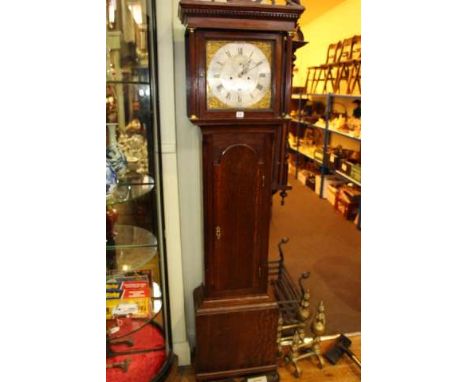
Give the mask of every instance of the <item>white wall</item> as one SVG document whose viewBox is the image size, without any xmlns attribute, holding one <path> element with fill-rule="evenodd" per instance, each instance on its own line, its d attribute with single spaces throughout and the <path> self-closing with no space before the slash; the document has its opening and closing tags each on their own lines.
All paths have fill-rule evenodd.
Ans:
<svg viewBox="0 0 468 382">
<path fill-rule="evenodd" d="M 172 1 L 156 1 L 158 44 L 158 66 L 160 109 L 160 129 L 161 133 L 163 185 L 165 218 L 166 253 L 167 261 L 173 343 L 173 352 L 179 356 L 179 365 L 190 365 L 190 349 L 187 339 L 184 299 L 184 283 L 182 265 L 182 256 L 178 191 L 179 187 L 178 180 L 176 148 L 174 84 L 173 38 L 172 27 Z"/>
<path fill-rule="evenodd" d="M 200 129 L 188 120 L 186 111 L 185 50 L 185 29 L 178 17 L 178 0 L 173 0 L 173 17 L 175 72 L 175 96 L 178 168 L 181 233 L 181 238 L 183 265 L 185 307 L 188 336 L 191 344 L 195 345 L 195 325 L 193 301 L 193 290 L 201 284 L 203 279 L 203 246 L 202 183 L 201 154 L 201 136 Z"/>
<path fill-rule="evenodd" d="M 294 75 L 294 86 L 304 86 L 307 72 L 307 67 L 322 64 L 325 62 L 327 51 L 329 44 L 357 35 L 361 35 L 361 0 L 346 0 L 341 2 L 335 1 L 330 2 L 333 6 L 315 18 L 315 11 L 323 11 L 323 7 L 322 0 L 319 5 L 316 0 L 302 0 L 301 2 L 306 8 L 299 21 L 305 40 L 309 42 L 307 45 L 297 51 L 295 65 L 299 70 Z"/>
</svg>

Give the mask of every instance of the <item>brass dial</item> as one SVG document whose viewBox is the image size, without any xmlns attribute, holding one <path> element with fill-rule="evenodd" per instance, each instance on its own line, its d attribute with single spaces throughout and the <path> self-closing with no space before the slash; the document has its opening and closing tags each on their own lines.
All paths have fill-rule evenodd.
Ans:
<svg viewBox="0 0 468 382">
<path fill-rule="evenodd" d="M 271 104 L 271 55 L 272 47 L 270 43 L 258 41 L 207 41 L 207 97 L 208 109 L 269 109 Z"/>
</svg>

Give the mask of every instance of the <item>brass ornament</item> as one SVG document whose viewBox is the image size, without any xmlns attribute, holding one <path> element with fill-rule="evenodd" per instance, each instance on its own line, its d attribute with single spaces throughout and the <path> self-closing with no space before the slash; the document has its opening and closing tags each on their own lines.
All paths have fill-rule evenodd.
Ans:
<svg viewBox="0 0 468 382">
<path fill-rule="evenodd" d="M 321 351 L 321 340 L 320 336 L 324 335 L 326 321 L 324 304 L 321 300 L 318 305 L 314 319 L 311 325 L 313 336 L 306 341 L 304 326 L 296 324 L 296 329 L 293 336 L 287 339 L 292 339 L 289 350 L 285 355 L 281 347 L 281 354 L 287 364 L 291 364 L 294 370 L 293 373 L 296 378 L 300 378 L 302 371 L 298 363 L 301 360 L 309 358 L 315 358 L 320 369 L 322 369 L 324 365 L 324 360 Z M 303 300 L 301 302 L 301 307 L 308 307 L 309 297 L 310 299 L 309 291 L 305 291 Z M 288 327 L 284 325 L 279 325 L 279 332 Z M 305 315 L 306 321 L 309 317 L 309 315 Z M 278 341 L 284 341 L 285 337 Z M 290 328 L 295 325 L 289 325 Z"/>
<path fill-rule="evenodd" d="M 297 378 L 301 377 L 302 371 L 298 361 L 309 358 L 314 359 L 321 370 L 325 364 L 320 347 L 321 343 L 321 336 L 325 334 L 326 327 L 325 306 L 322 300 L 319 302 L 314 315 L 311 314 L 310 297 L 310 290 L 304 286 L 304 282 L 309 276 L 310 272 L 303 272 L 296 285 L 284 266 L 284 255 L 282 245 L 288 242 L 288 238 L 283 238 L 278 245 L 280 256 L 280 260 L 273 260 L 269 262 L 270 274 L 273 277 L 272 282 L 280 309 L 280 318 L 278 321 L 278 327 L 276 340 L 277 352 L 278 357 L 281 357 L 287 365 L 291 366 L 293 375 Z M 306 337 L 306 331 L 310 327 L 311 337 Z"/>
</svg>

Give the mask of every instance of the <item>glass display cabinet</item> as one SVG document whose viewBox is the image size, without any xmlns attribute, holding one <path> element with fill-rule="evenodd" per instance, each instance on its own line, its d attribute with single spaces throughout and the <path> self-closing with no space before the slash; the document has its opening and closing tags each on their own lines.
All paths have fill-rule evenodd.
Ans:
<svg viewBox="0 0 468 382">
<path fill-rule="evenodd" d="M 144 382 L 164 380 L 173 363 L 163 229 L 163 221 L 157 93 L 156 17 L 153 2 L 144 0 L 106 0 L 107 21 L 106 32 L 106 243 L 106 374 L 108 382 L 140 381 Z"/>
</svg>

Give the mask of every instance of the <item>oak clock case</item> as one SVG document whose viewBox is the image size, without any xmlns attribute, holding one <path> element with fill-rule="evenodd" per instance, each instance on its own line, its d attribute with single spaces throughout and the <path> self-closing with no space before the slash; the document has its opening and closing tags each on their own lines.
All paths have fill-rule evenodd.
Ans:
<svg viewBox="0 0 468 382">
<path fill-rule="evenodd" d="M 204 237 L 204 283 L 194 290 L 196 333 L 195 364 L 197 380 L 218 380 L 231 377 L 260 375 L 277 376 L 276 341 L 279 313 L 277 304 L 268 286 L 268 248 L 272 193 L 286 187 L 285 166 L 285 135 L 289 122 L 289 105 L 292 63 L 292 38 L 302 7 L 292 2 L 290 6 L 255 4 L 250 1 L 234 1 L 227 3 L 180 0 L 179 16 L 186 27 L 187 96 L 187 114 L 192 123 L 201 128 L 202 138 Z"/>
<path fill-rule="evenodd" d="M 166 380 L 174 360 L 172 349 L 163 228 L 162 193 L 161 182 L 157 93 L 157 53 L 155 49 L 156 17 L 152 2 L 144 0 L 107 0 L 106 53 L 106 158 L 107 166 L 106 197 L 106 382 L 142 381 L 153 382 Z"/>
</svg>

